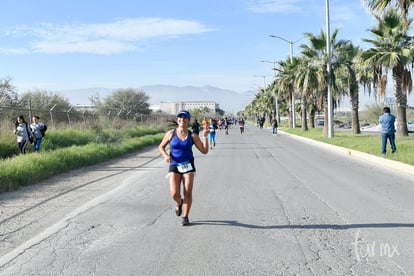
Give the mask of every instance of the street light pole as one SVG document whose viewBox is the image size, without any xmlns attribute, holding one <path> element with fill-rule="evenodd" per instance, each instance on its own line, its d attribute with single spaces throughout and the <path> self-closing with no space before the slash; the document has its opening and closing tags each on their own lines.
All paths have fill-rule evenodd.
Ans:
<svg viewBox="0 0 414 276">
<path fill-rule="evenodd" d="M 264 86 L 264 91 L 266 91 L 266 81 L 265 80 L 267 76 L 265 75 L 253 75 L 253 77 L 263 77 L 263 86 L 264 84 L 263 88 Z"/>
<path fill-rule="evenodd" d="M 295 41 L 290 41 L 286 39 L 279 36 L 273 35 L 269 35 L 270 36 L 268 37 L 277 38 L 290 44 L 290 60 L 292 63 L 293 59 L 293 44 L 294 44 L 301 40 L 302 38 L 299 39 Z M 291 106 L 292 110 L 292 128 L 295 128 L 296 126 L 296 120 L 295 101 L 294 94 L 293 90 L 291 94 L 292 96 L 292 102 Z"/>
<path fill-rule="evenodd" d="M 329 0 L 326 0 L 326 32 L 327 42 L 326 40 L 327 46 L 327 87 L 328 115 L 328 137 L 331 138 L 334 136 L 333 127 L 333 106 L 331 88 L 331 83 L 332 79 L 331 78 L 331 51 L 330 38 L 329 5 Z"/>
<path fill-rule="evenodd" d="M 279 119 L 278 102 L 278 92 L 276 92 L 276 88 L 274 86 L 275 91 L 274 95 L 275 103 L 275 116 L 278 123 L 279 124 L 280 124 Z M 276 76 L 276 61 L 265 61 L 263 60 L 259 62 L 270 63 L 274 64 L 273 65 L 273 69 L 272 67 L 274 73 L 273 76 L 275 80 Z"/>
</svg>

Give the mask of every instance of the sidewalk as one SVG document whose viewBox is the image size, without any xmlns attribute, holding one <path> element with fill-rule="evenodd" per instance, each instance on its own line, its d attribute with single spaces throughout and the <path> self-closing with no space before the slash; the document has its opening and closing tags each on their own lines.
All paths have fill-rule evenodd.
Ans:
<svg viewBox="0 0 414 276">
<path fill-rule="evenodd" d="M 315 140 L 300 136 L 292 134 L 282 131 L 277 131 L 291 137 L 298 140 L 321 147 L 336 151 L 341 154 L 348 156 L 352 158 L 357 158 L 364 161 L 387 168 L 391 170 L 400 172 L 407 175 L 414 176 L 414 166 L 396 161 L 381 157 L 376 156 L 355 150 L 345 148 L 321 142 Z"/>
</svg>

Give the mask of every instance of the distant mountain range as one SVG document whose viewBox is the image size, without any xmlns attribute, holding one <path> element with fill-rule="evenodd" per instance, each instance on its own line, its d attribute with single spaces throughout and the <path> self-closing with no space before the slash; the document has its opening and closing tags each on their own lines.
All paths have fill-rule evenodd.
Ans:
<svg viewBox="0 0 414 276">
<path fill-rule="evenodd" d="M 256 91 L 247 91 L 243 93 L 238 93 L 233 91 L 210 86 L 197 87 L 193 86 L 187 86 L 181 87 L 169 85 L 152 85 L 150 86 L 144 86 L 139 88 L 147 95 L 150 97 L 149 102 L 152 105 L 156 105 L 163 101 L 216 101 L 219 105 L 220 108 L 226 111 L 236 113 L 244 108 L 252 99 Z M 90 98 L 97 95 L 102 99 L 103 99 L 112 94 L 117 89 L 99 88 L 88 88 L 90 89 L 67 90 L 58 91 L 63 96 L 68 99 L 70 103 L 74 105 L 79 104 L 91 104 Z"/>
</svg>

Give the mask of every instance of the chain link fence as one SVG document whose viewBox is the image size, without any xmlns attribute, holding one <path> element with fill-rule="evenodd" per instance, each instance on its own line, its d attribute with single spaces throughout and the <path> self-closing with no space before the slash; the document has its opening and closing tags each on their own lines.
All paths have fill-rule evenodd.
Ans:
<svg viewBox="0 0 414 276">
<path fill-rule="evenodd" d="M 0 106 L 0 115 L 2 119 L 0 121 L 0 131 L 13 129 L 16 119 L 19 115 L 23 115 L 26 121 L 30 124 L 32 116 L 39 116 L 41 122 L 45 123 L 49 128 L 66 128 L 77 127 L 88 128 L 95 127 L 104 128 L 113 126 L 122 127 L 123 125 L 150 126 L 156 126 L 161 127 L 170 124 L 175 118 L 175 116 L 162 114 L 131 114 L 127 112 L 113 110 L 105 114 L 100 113 L 95 110 L 79 110 L 72 108 L 66 111 L 58 110 L 52 108 L 49 110 L 41 110 L 9 106 Z"/>
</svg>

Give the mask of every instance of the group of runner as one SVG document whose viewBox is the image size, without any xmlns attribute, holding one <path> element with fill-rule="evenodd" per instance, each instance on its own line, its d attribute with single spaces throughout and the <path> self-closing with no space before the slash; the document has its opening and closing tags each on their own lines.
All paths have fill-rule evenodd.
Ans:
<svg viewBox="0 0 414 276">
<path fill-rule="evenodd" d="M 229 129 L 233 125 L 239 125 L 241 135 L 244 134 L 244 129 L 245 121 L 243 117 L 237 118 L 230 118 L 225 117 L 217 119 L 218 118 L 213 118 L 207 119 L 205 116 L 202 122 L 202 128 L 205 129 L 209 129 L 209 134 L 208 138 L 210 143 L 210 149 L 214 149 L 212 148 L 215 147 L 216 143 L 216 130 L 220 131 L 224 129 L 225 134 L 228 135 L 229 131 Z M 192 129 L 194 133 L 198 134 L 200 125 L 198 123 L 196 119 L 192 126 Z"/>
<path fill-rule="evenodd" d="M 217 129 L 221 131 L 223 128 L 226 135 L 228 135 L 229 131 L 229 127 L 230 129 L 232 125 L 239 125 L 241 135 L 242 134 L 244 134 L 244 129 L 245 121 L 243 117 L 237 118 L 230 118 L 224 117 L 219 119 L 211 118 L 208 122 L 208 127 L 207 123 L 203 123 L 203 128 L 205 124 L 209 129 L 210 131 L 209 138 L 210 144 L 210 148 L 214 147 L 215 145 L 215 134 Z M 208 120 L 204 118 L 203 122 Z"/>
</svg>

